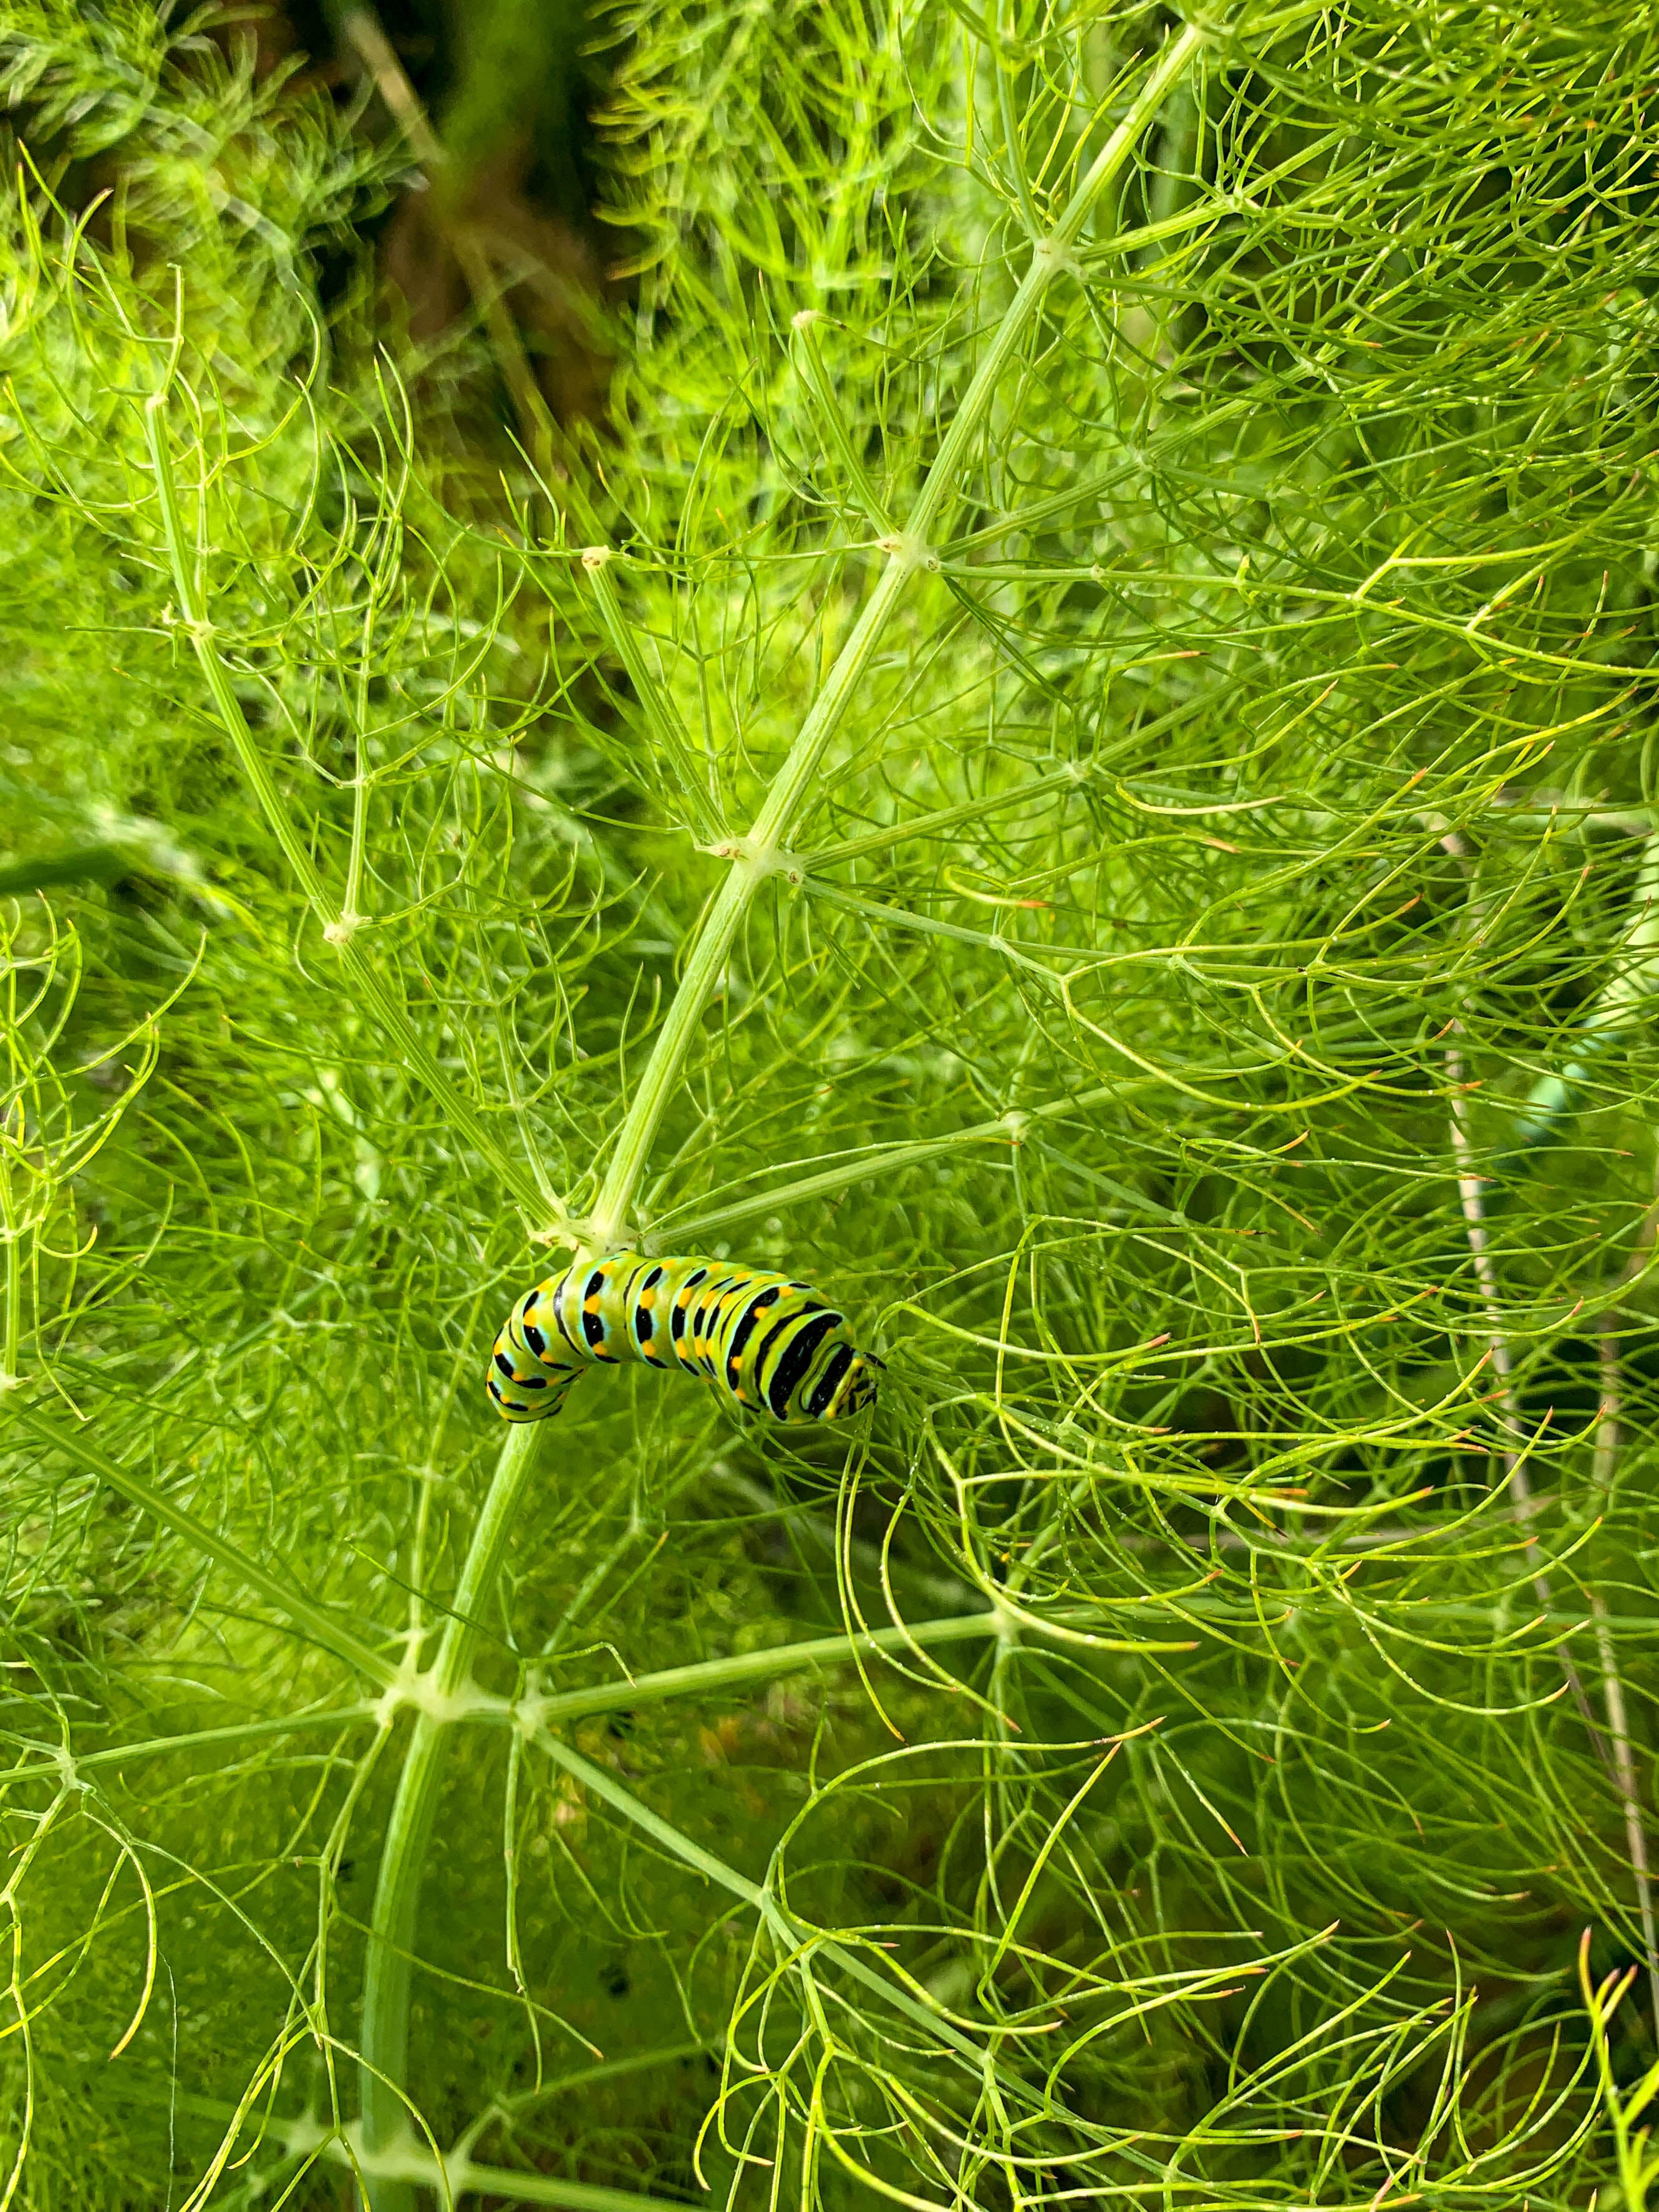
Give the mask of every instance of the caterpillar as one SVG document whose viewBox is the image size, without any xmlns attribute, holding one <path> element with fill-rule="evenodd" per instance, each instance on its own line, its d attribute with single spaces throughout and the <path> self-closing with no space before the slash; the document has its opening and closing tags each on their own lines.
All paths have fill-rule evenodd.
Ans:
<svg viewBox="0 0 1659 2212">
<path fill-rule="evenodd" d="M 849 1417 L 874 1401 L 879 1359 L 854 1347 L 844 1316 L 798 1280 L 707 1257 L 653 1258 L 622 1250 L 543 1281 L 517 1302 L 495 1342 L 487 1378 L 487 1389 L 500 1414 L 510 1423 L 529 1422 L 556 1414 L 583 1370 L 591 1364 L 635 1361 L 658 1368 L 679 1367 L 723 1391 L 740 1405 L 783 1421 L 836 1421 Z"/>
</svg>

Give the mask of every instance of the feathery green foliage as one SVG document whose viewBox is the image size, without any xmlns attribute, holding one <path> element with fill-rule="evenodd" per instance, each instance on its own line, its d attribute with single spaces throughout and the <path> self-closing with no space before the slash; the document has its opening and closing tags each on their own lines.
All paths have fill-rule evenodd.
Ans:
<svg viewBox="0 0 1659 2212">
<path fill-rule="evenodd" d="M 1655 122 L 1656 10 L 1256 2 L 1180 21 L 1141 7 L 618 5 L 605 135 L 607 209 L 634 278 L 608 430 L 491 476 L 459 450 L 434 376 L 369 344 L 358 286 L 323 304 L 314 270 L 387 177 L 329 106 L 246 76 L 189 23 L 52 2 L 0 13 L 0 73 L 24 123 L 119 180 L 82 222 L 27 167 L 3 226 L 6 1097 L 1 1104 L 9 1959 L 1 2207 L 672 2203 L 1252 2207 L 1640 2203 L 1653 2050 L 1646 1854 L 1659 1369 L 1653 1285 Z M 503 1433 L 480 1379 L 501 1313 L 554 1254 L 637 1239 L 803 1273 L 849 1309 L 891 1371 L 867 1436 L 764 1429 L 683 1382 L 635 1370 L 586 1377 L 557 1423 Z"/>
</svg>

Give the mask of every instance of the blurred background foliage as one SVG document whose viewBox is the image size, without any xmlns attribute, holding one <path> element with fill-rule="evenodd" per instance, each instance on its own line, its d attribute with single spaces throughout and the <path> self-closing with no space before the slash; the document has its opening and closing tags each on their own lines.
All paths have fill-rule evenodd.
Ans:
<svg viewBox="0 0 1659 2212">
<path fill-rule="evenodd" d="M 1640 2203 L 1638 2125 L 1659 2017 L 1649 1887 L 1659 1370 L 1654 1291 L 1655 9 L 1367 3 L 1344 9 L 641 3 L 187 10 L 36 0 L 0 12 L 9 196 L 0 248 L 0 799 L 8 1056 L 0 1109 L 8 1786 L 5 2203 L 34 2207 L 685 2202 L 1316 2206 Z M 761 1431 L 696 1391 L 632 1372 L 586 1382 L 511 1497 L 479 1370 L 508 1300 L 615 1202 L 632 1234 L 810 1274 L 891 1363 L 868 1437 Z M 1125 156 L 1037 294 L 1025 270 L 1117 125 Z M 775 846 L 743 845 L 806 736 L 818 749 Z M 733 868 L 752 896 L 726 950 L 696 981 Z"/>
</svg>

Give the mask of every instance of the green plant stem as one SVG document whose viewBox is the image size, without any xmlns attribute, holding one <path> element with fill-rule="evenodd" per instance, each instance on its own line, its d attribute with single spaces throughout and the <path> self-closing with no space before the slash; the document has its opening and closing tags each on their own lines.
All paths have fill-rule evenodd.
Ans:
<svg viewBox="0 0 1659 2212">
<path fill-rule="evenodd" d="M 702 1015 L 757 890 L 772 868 L 801 799 L 811 784 L 915 568 L 927 565 L 929 534 L 958 491 L 970 454 L 990 412 L 1006 366 L 1098 198 L 1124 165 L 1171 87 L 1182 77 L 1203 41 L 1203 33 L 1191 25 L 1170 40 L 1141 91 L 1079 185 L 1048 237 L 1037 242 L 1027 272 L 987 348 L 890 553 L 889 563 L 806 717 L 745 838 L 738 841 L 728 876 L 708 917 L 618 1137 L 590 1224 L 595 1246 L 608 1249 L 623 1235 L 657 1128 L 681 1074 Z"/>
<path fill-rule="evenodd" d="M 141 1740 L 131 1744 L 113 1745 L 73 1757 L 70 1763 L 76 1776 L 100 1769 L 120 1768 L 134 1761 L 199 1750 L 222 1749 L 316 1729 L 342 1729 L 377 1718 L 378 1705 L 365 1703 L 255 1722 L 228 1723 L 221 1728 L 185 1731 L 175 1735 Z M 20 1765 L 7 1770 L 7 1785 L 63 1778 L 64 1761 L 56 1759 L 34 1765 Z"/>
<path fill-rule="evenodd" d="M 441 2203 L 468 2195 L 491 2197 L 509 2203 L 544 2204 L 564 2208 L 566 2212 L 639 2212 L 640 2207 L 674 2203 L 635 2191 L 566 2180 L 559 2177 L 479 2164 L 453 2150 L 441 2166 L 423 2144 L 368 2164 L 362 2152 L 312 2119 L 270 2122 L 269 2135 L 283 2146 L 283 2167 L 276 2172 L 265 2169 L 261 2189 L 251 2201 L 260 2204 L 284 2203 L 281 2191 L 301 2165 L 313 2160 L 435 2191 Z M 154 2106 L 228 2128 L 253 2127 L 258 2117 L 247 2108 L 128 2073 L 105 2083 L 106 2093 L 118 2102 Z M 573 2077 L 570 2085 L 623 2069 L 599 2067 Z M 700 2046 L 675 2045 L 657 2055 L 668 2059 Z"/>
<path fill-rule="evenodd" d="M 827 884 L 808 883 L 811 895 L 872 925 L 945 939 L 994 953 L 1035 976 L 1046 988 L 1057 986 L 1054 969 L 1009 939 L 881 902 L 867 900 Z M 1092 957 L 1086 948 L 1065 945 L 1050 946 L 1036 942 L 1034 949 L 1051 961 Z"/>
<path fill-rule="evenodd" d="M 1098 770 L 1095 761 L 1085 760 L 1012 786 L 1009 789 L 922 814 L 802 856 L 804 866 L 814 872 L 884 851 L 916 837 L 937 834 L 988 817 L 1002 809 L 1025 806 L 1052 793 L 1084 787 Z M 1158 725 L 1168 727 L 1175 717 L 1158 717 Z"/>
<path fill-rule="evenodd" d="M 501 1457 L 513 1462 L 515 1481 L 510 1492 L 499 1480 L 493 1486 L 467 1561 L 474 1586 L 463 1583 L 452 1615 L 435 1664 L 424 1680 L 428 1705 L 418 1713 L 387 1827 L 371 1926 L 360 2047 L 362 2061 L 362 2142 L 372 2162 L 370 2202 L 374 2212 L 406 2212 L 413 2202 L 398 2162 L 426 2156 L 412 2139 L 403 2100 L 394 2086 L 406 2081 L 409 2008 L 422 1882 L 447 1733 L 455 1722 L 442 1708 L 463 1689 L 477 1632 L 468 1624 L 496 1576 L 535 1449 L 550 1432 L 528 1425 L 512 1431 Z M 546 1733 L 549 1724 L 679 1694 L 691 1694 L 847 1660 L 857 1650 L 884 1650 L 985 1638 L 997 1632 L 994 1615 L 980 1613 L 848 1636 L 845 1633 L 669 1669 L 638 1679 L 537 1699 L 533 1710 L 505 1707 L 467 1717 L 515 1720 L 556 1758 L 566 1754 Z"/>
<path fill-rule="evenodd" d="M 407 2080 L 409 2008 L 422 1882 L 444 1753 L 453 1723 L 443 1710 L 466 1681 L 478 1632 L 472 1625 L 489 1605 L 522 1493 L 546 1453 L 550 1432 L 541 1425 L 510 1430 L 473 1534 L 435 1662 L 420 1681 L 423 1696 L 401 1771 L 380 1859 L 366 1965 L 360 2045 L 362 2143 L 369 2158 L 393 2153 L 410 2134 L 402 2089 Z M 370 2183 L 372 2212 L 410 2212 L 413 2184 L 391 2172 Z"/>
<path fill-rule="evenodd" d="M 532 1225 L 544 1222 L 548 1203 L 532 1174 L 502 1149 L 477 1110 L 454 1084 L 411 1024 L 404 1006 L 358 951 L 355 943 L 356 918 L 344 921 L 341 904 L 329 892 L 287 809 L 233 686 L 209 613 L 204 584 L 185 534 L 170 450 L 165 433 L 166 392 L 153 395 L 143 405 L 144 428 L 173 576 L 181 614 L 218 716 L 261 810 L 310 908 L 334 946 L 358 1007 L 369 1017 L 394 1054 L 422 1080 L 449 1122 L 512 1194 Z"/>
<path fill-rule="evenodd" d="M 1152 586 L 1235 592 L 1245 600 L 1293 590 L 1297 604 L 1332 609 L 1339 617 L 1366 613 L 1462 644 L 1481 665 L 1572 671 L 1585 665 L 1568 654 L 1550 653 L 1407 605 L 1401 596 L 1386 599 L 1368 596 L 1377 573 L 1351 590 L 1337 590 L 1297 580 L 1294 586 L 1227 572 L 1131 568 L 1081 562 L 1060 566 L 1012 567 L 994 562 L 960 572 L 983 581 L 1103 580 L 1147 588 Z M 1597 676 L 1653 682 L 1653 667 L 1635 663 L 1595 662 Z M 1042 501 L 980 534 L 988 537 L 1006 530 L 1012 522 L 1031 529 L 1052 503 Z M 1574 719 L 1573 727 L 1624 710 L 1628 696 L 1611 700 Z M 1096 487 L 1078 483 L 1052 504 L 1073 507 Z M 1407 571 L 1431 564 L 1396 561 L 1390 567 Z M 1459 556 L 1457 566 L 1468 569 L 1478 565 L 1478 556 Z M 1247 402 L 1235 410 L 1242 416 L 1251 410 Z"/>
<path fill-rule="evenodd" d="M 754 895 L 821 764 L 925 549 L 927 533 L 951 499 L 997 393 L 1003 372 L 1094 204 L 1129 156 L 1170 88 L 1185 73 L 1203 40 L 1190 26 L 1169 42 L 1146 84 L 1080 183 L 1049 236 L 1035 248 L 1030 268 L 994 333 L 910 512 L 904 535 L 803 724 L 709 912 L 616 1143 L 588 1230 L 588 1249 L 608 1249 L 622 1234 L 657 1130 Z M 445 1723 L 422 1711 L 408 1748 L 382 1855 L 366 1972 L 361 2042 L 363 2146 L 371 2154 L 385 2152 L 404 2135 L 411 1955 L 426 1853 L 447 1734 Z M 541 1428 L 515 1429 L 504 1445 L 463 1570 L 454 1612 L 473 1618 L 488 1604 Z M 433 1676 L 440 1700 L 463 1678 L 473 1638 L 460 1620 L 450 1620 Z M 411 2212 L 410 2185 L 392 2179 L 370 2184 L 371 2212 Z M 240 722 L 239 712 L 198 611 L 198 648 Z M 172 479 L 153 411 L 148 417 L 159 483 Z M 173 498 L 170 532 L 184 599 L 183 542 Z M 242 721 L 244 747 L 269 789 L 269 778 Z"/>
<path fill-rule="evenodd" d="M 981 1611 L 879 1630 L 840 1631 L 830 1636 L 753 1650 L 641 1675 L 630 1683 L 620 1682 L 547 1696 L 537 1702 L 537 1716 L 545 1726 L 679 1695 L 692 1695 L 754 1681 L 774 1680 L 793 1673 L 849 1662 L 857 1654 L 981 1640 L 999 1632 L 996 1615 Z M 527 1716 L 520 1706 L 520 1725 Z"/>
<path fill-rule="evenodd" d="M 273 1574 L 228 1540 L 219 1535 L 161 1492 L 106 1455 L 74 1430 L 59 1426 L 27 1405 L 15 1405 L 10 1418 L 44 1444 L 64 1454 L 182 1538 L 205 1558 L 234 1571 L 313 1642 L 331 1650 L 371 1680 L 390 1686 L 397 1672 L 386 1658 L 338 1622 L 300 1589 Z"/>
<path fill-rule="evenodd" d="M 445 2159 L 441 2166 L 423 2146 L 410 2145 L 375 2160 L 351 2154 L 336 2137 L 321 2154 L 334 2165 L 356 2166 L 369 2182 L 371 2202 L 379 2204 L 389 2190 L 404 2192 L 411 2203 L 415 2189 L 435 2192 L 441 2203 L 466 2196 L 485 2197 L 505 2203 L 564 2207 L 564 2212 L 639 2212 L 650 2206 L 676 2207 L 678 2200 L 575 2181 L 539 2172 L 479 2165 L 470 2160 Z"/>
<path fill-rule="evenodd" d="M 643 1705 L 848 1662 L 857 1653 L 890 1651 L 985 1639 L 999 1632 L 996 1615 L 981 1613 L 953 1615 L 878 1630 L 849 1631 L 641 1674 L 631 1680 L 537 1697 L 516 1705 L 505 1699 L 479 1704 L 460 1717 L 484 1725 L 545 1726 Z M 75 1759 L 76 1773 L 123 1765 L 141 1759 L 241 1744 L 313 1728 L 341 1729 L 380 1720 L 387 1709 L 377 1701 L 106 1747 Z M 63 1762 L 57 1759 L 7 1770 L 6 1784 L 63 1778 Z"/>
<path fill-rule="evenodd" d="M 809 714 L 746 837 L 736 842 L 732 866 L 704 925 L 619 1133 L 590 1224 L 593 1249 L 610 1249 L 624 1237 L 635 1189 L 670 1097 L 679 1082 L 708 1003 L 728 960 L 751 900 L 782 844 L 784 832 L 838 727 L 908 581 L 908 565 L 896 559 L 890 561 Z"/>
<path fill-rule="evenodd" d="M 1004 160 L 1013 181 L 1024 228 L 1033 241 L 1042 234 L 1042 219 L 1035 203 L 1026 170 L 1017 117 L 1013 78 L 1019 64 L 1009 61 L 1001 51 L 1000 34 L 989 60 L 996 81 L 999 113 L 1002 127 Z"/>
<path fill-rule="evenodd" d="M 641 1242 L 643 1249 L 654 1254 L 666 1248 L 684 1249 L 687 1241 L 787 1206 L 814 1203 L 841 1190 L 974 1145 L 995 1142 L 1014 1146 L 1024 1141 L 1029 1127 L 1156 1087 L 1151 1078 L 1094 1088 L 1068 1098 L 999 1115 L 991 1120 L 936 1137 L 875 1147 L 811 1176 L 684 1217 L 671 1215 L 657 1224 Z M 1125 1203 L 1168 1224 L 1179 1224 L 1184 1217 L 1124 1185 L 1120 1191 Z"/>
</svg>

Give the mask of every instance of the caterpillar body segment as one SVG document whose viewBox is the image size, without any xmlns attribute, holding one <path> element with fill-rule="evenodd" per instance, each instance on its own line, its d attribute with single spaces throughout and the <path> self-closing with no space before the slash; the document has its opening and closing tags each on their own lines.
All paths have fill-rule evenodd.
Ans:
<svg viewBox="0 0 1659 2212">
<path fill-rule="evenodd" d="M 573 1383 L 587 1365 L 633 1362 L 660 1368 L 679 1367 L 721 1390 L 738 1404 L 781 1421 L 836 1421 L 873 1402 L 880 1361 L 853 1346 L 845 1316 L 797 1279 L 696 1255 L 658 1260 L 625 1250 L 574 1267 L 537 1285 L 515 1304 L 494 1346 L 486 1385 L 499 1413 L 511 1423 L 540 1419 L 559 1411 Z"/>
</svg>

